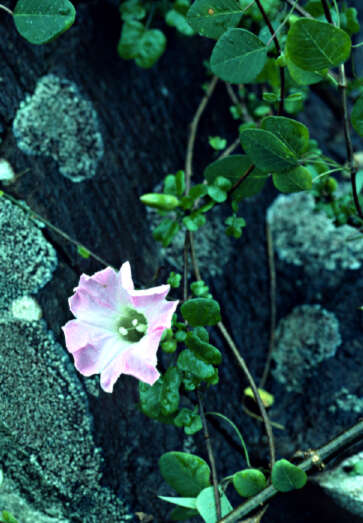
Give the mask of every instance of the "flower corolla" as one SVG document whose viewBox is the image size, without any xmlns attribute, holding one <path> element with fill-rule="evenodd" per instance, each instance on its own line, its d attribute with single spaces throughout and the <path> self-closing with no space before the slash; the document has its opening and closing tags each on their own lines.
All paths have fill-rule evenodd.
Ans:
<svg viewBox="0 0 363 523">
<path fill-rule="evenodd" d="M 165 298 L 170 289 L 170 285 L 163 285 L 143 290 L 135 290 L 129 262 L 125 262 L 118 273 L 109 267 L 90 276 L 82 274 L 78 287 L 74 288 L 75 293 L 69 300 L 70 309 L 76 318 L 67 322 L 63 328 L 67 349 L 73 356 L 75 366 L 79 372 L 85 376 L 100 374 L 100 383 L 103 390 L 111 393 L 115 383 L 121 374 L 131 375 L 142 381 L 151 385 L 159 378 L 160 374 L 156 368 L 157 360 L 156 354 L 163 331 L 171 325 L 172 316 L 179 301 L 167 301 Z"/>
</svg>

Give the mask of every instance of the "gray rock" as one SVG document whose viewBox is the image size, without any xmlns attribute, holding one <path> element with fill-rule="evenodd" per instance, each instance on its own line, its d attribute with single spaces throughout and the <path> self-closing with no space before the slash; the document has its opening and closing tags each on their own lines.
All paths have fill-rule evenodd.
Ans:
<svg viewBox="0 0 363 523">
<path fill-rule="evenodd" d="M 0 201 L 0 312 L 6 310 L 12 301 L 24 295 L 35 293 L 49 281 L 57 265 L 57 258 L 55 249 L 45 239 L 42 233 L 32 220 L 27 212 L 11 203 L 3 197 Z"/>
<path fill-rule="evenodd" d="M 337 228 L 325 213 L 316 210 L 313 196 L 306 192 L 287 195 L 279 195 L 268 209 L 267 217 L 271 230 L 275 249 L 280 259 L 297 266 L 303 266 L 305 273 L 313 278 L 321 278 L 321 271 L 324 271 L 324 283 L 331 285 L 336 285 L 344 274 L 345 269 L 356 270 L 362 266 L 363 260 L 363 238 L 357 239 L 357 230 L 347 224 Z"/>
<path fill-rule="evenodd" d="M 319 305 L 304 305 L 295 308 L 288 316 L 280 321 L 276 329 L 275 346 L 273 357 L 275 364 L 273 374 L 276 380 L 283 384 L 288 391 L 302 392 L 304 383 L 307 377 L 311 376 L 311 371 L 323 361 L 335 355 L 337 349 L 341 343 L 341 337 L 339 331 L 339 323 L 334 314 L 325 310 Z"/>
<path fill-rule="evenodd" d="M 363 462 L 363 452 L 361 452 L 345 460 L 336 468 L 330 471 L 325 472 L 319 475 L 316 480 L 338 504 L 353 514 L 363 518 L 363 474 L 354 472 L 354 465 L 359 462 Z"/>
<path fill-rule="evenodd" d="M 59 515 L 72 515 L 72 521 L 95 523 L 102 521 L 127 521 L 130 517 L 124 504 L 108 490 L 100 486 L 102 457 L 93 439 L 92 420 L 88 408 L 88 401 L 75 370 L 63 348 L 56 341 L 43 320 L 33 322 L 4 319 L 0 319 L 0 359 L 2 371 L 0 377 L 1 396 L 0 401 L 0 418 L 2 430 L 0 434 L 0 456 L 5 471 L 23 492 L 31 493 L 34 509 L 48 512 L 50 508 Z"/>
<path fill-rule="evenodd" d="M 13 123 L 13 131 L 20 149 L 27 154 L 43 155 L 50 157 L 58 163 L 60 173 L 74 182 L 80 182 L 95 175 L 98 163 L 104 152 L 103 140 L 99 130 L 97 115 L 92 103 L 81 95 L 75 84 L 63 78 L 50 74 L 39 79 L 33 95 L 28 95 L 20 104 Z"/>
</svg>

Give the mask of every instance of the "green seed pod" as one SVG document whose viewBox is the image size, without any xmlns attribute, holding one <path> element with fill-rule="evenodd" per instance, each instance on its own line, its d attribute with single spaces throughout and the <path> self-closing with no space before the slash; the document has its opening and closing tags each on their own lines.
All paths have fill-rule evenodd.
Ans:
<svg viewBox="0 0 363 523">
<path fill-rule="evenodd" d="M 141 195 L 140 199 L 142 203 L 148 206 L 163 210 L 169 210 L 169 211 L 174 209 L 180 205 L 179 199 L 172 195 L 167 194 L 151 193 Z"/>
</svg>

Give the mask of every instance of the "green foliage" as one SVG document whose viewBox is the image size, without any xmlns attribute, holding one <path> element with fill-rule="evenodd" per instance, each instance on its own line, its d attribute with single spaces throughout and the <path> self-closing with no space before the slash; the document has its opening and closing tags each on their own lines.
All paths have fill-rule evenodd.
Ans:
<svg viewBox="0 0 363 523">
<path fill-rule="evenodd" d="M 155 240 L 160 242 L 165 248 L 172 242 L 173 238 L 180 228 L 179 224 L 176 220 L 172 220 L 168 218 L 166 218 L 155 228 L 152 234 Z"/>
<path fill-rule="evenodd" d="M 293 149 L 271 132 L 263 129 L 246 129 L 241 132 L 240 137 L 242 145 L 249 158 L 251 163 L 255 164 L 259 170 L 266 173 L 271 172 L 286 172 L 297 166 L 297 156 Z"/>
<path fill-rule="evenodd" d="M 288 492 L 293 490 L 302 488 L 306 484 L 307 476 L 305 472 L 300 468 L 294 465 L 285 459 L 281 459 L 276 462 L 272 470 L 271 480 L 273 485 L 278 491 L 283 492 Z"/>
<path fill-rule="evenodd" d="M 164 193 L 175 196 L 175 197 L 179 197 L 183 195 L 185 190 L 185 178 L 184 171 L 180 170 L 175 174 L 170 174 L 165 177 L 164 182 Z"/>
<path fill-rule="evenodd" d="M 167 281 L 168 284 L 173 288 L 179 288 L 182 279 L 182 275 L 178 273 L 172 272 L 171 272 Z"/>
<path fill-rule="evenodd" d="M 222 176 L 218 176 L 213 180 L 212 184 L 208 185 L 207 190 L 208 196 L 213 200 L 218 203 L 222 203 L 226 200 L 228 196 L 228 191 L 232 188 L 232 184 L 228 178 Z"/>
<path fill-rule="evenodd" d="M 198 511 L 193 509 L 188 509 L 180 507 L 176 507 L 170 514 L 169 517 L 170 521 L 180 521 L 188 519 L 198 515 Z"/>
<path fill-rule="evenodd" d="M 362 94 L 355 103 L 353 107 L 351 115 L 352 125 L 359 135 L 363 137 L 363 94 Z"/>
<path fill-rule="evenodd" d="M 210 485 L 210 469 L 207 463 L 200 457 L 192 454 L 174 451 L 168 452 L 162 455 L 159 461 L 159 466 L 161 474 L 166 483 L 176 491 L 180 496 L 187 497 L 194 497 L 198 495 L 200 491 Z"/>
<path fill-rule="evenodd" d="M 203 280 L 197 280 L 199 281 L 192 282 L 190 286 L 192 292 L 195 297 L 211 298 L 212 296 L 209 292 L 209 288 Z"/>
<path fill-rule="evenodd" d="M 196 409 L 192 410 L 186 408 L 182 408 L 177 415 L 174 420 L 175 426 L 180 427 L 184 427 L 184 430 L 187 435 L 192 435 L 202 429 L 202 424 L 201 419 L 199 415 L 196 411 Z"/>
<path fill-rule="evenodd" d="M 180 201 L 174 196 L 169 194 L 151 193 L 141 195 L 140 200 L 144 205 L 162 210 L 167 210 L 169 211 L 174 209 L 180 205 Z"/>
<path fill-rule="evenodd" d="M 231 236 L 237 239 L 241 237 L 242 233 L 242 228 L 246 226 L 246 222 L 243 218 L 239 217 L 235 214 L 232 215 L 225 220 L 225 224 L 227 225 L 226 231 L 225 231 L 228 236 Z"/>
<path fill-rule="evenodd" d="M 212 487 L 207 487 L 200 492 L 196 500 L 196 506 L 198 511 L 200 515 L 203 519 L 205 523 L 217 523 L 214 487 L 210 486 Z M 225 494 L 222 492 L 220 496 L 220 500 L 221 512 L 222 517 L 226 516 L 233 508 Z"/>
<path fill-rule="evenodd" d="M 173 5 L 173 8 L 166 13 L 165 18 L 166 23 L 170 26 L 174 27 L 182 34 L 186 36 L 191 36 L 195 33 L 193 29 L 186 19 L 186 15 L 190 7 L 190 0 L 176 0 Z"/>
<path fill-rule="evenodd" d="M 212 163 L 207 166 L 204 172 L 204 175 L 209 185 L 213 185 L 215 180 L 219 177 L 225 178 L 230 181 L 232 186 L 238 182 L 251 165 L 251 160 L 245 155 L 231 155 L 231 156 L 223 158 Z M 255 168 L 248 177 L 237 189 L 232 192 L 232 199 L 238 202 L 244 198 L 252 196 L 262 190 L 267 178 L 267 174 L 261 172 L 256 169 Z"/>
<path fill-rule="evenodd" d="M 222 362 L 222 357 L 221 353 L 217 348 L 210 344 L 204 339 L 200 337 L 201 333 L 201 327 L 187 333 L 186 341 L 185 342 L 188 348 L 192 350 L 195 354 L 207 362 L 214 365 L 218 365 Z M 205 330 L 203 328 L 202 335 L 203 336 Z"/>
<path fill-rule="evenodd" d="M 216 137 L 209 137 L 209 144 L 214 150 L 218 151 L 222 150 L 226 147 L 227 143 L 227 140 L 218 136 L 214 136 Z"/>
<path fill-rule="evenodd" d="M 80 245 L 77 246 L 77 251 L 80 256 L 86 259 L 88 259 L 90 256 L 90 251 L 84 247 Z"/>
<path fill-rule="evenodd" d="M 212 299 L 202 298 L 193 298 L 183 303 L 180 310 L 183 317 L 191 326 L 198 326 L 215 325 L 221 320 L 219 303 Z"/>
<path fill-rule="evenodd" d="M 141 20 L 145 17 L 147 13 L 145 7 L 137 0 L 127 0 L 120 3 L 120 12 L 122 20 L 126 21 L 127 20 Z"/>
<path fill-rule="evenodd" d="M 307 150 L 309 143 L 309 131 L 305 125 L 293 119 L 280 116 L 270 116 L 263 119 L 261 123 L 261 128 L 273 133 L 288 147 L 298 156 L 302 155 Z"/>
<path fill-rule="evenodd" d="M 179 393 L 179 389 L 181 382 L 181 376 L 178 369 L 175 367 L 169 367 L 165 374 L 157 380 L 155 384 L 151 386 L 142 382 L 139 382 L 139 387 L 140 405 L 141 411 L 149 417 L 161 421 L 166 421 L 171 422 L 170 415 L 174 414 L 178 409 L 180 396 Z"/>
<path fill-rule="evenodd" d="M 266 62 L 267 56 L 267 48 L 254 34 L 244 29 L 237 29 L 230 29 L 223 34 L 214 47 L 211 57 L 211 68 L 214 73 L 223 80 L 232 83 L 249 83 L 256 79 L 257 75 L 261 72 Z"/>
<path fill-rule="evenodd" d="M 120 56 L 127 60 L 134 59 L 137 65 L 143 68 L 148 68 L 152 67 L 164 52 L 166 47 L 166 37 L 159 29 L 148 29 L 138 20 L 127 18 L 123 24 L 119 43 L 117 49 Z"/>
<path fill-rule="evenodd" d="M 9 512 L 5 510 L 1 513 L 2 523 L 18 523 L 18 520 Z"/>
<path fill-rule="evenodd" d="M 242 14 L 242 10 L 238 0 L 196 0 L 188 12 L 187 18 L 190 25 L 195 31 L 209 38 L 218 39 L 228 28 L 235 27 L 239 24 Z"/>
<path fill-rule="evenodd" d="M 184 217 L 182 221 L 186 228 L 191 231 L 194 232 L 196 231 L 206 223 L 206 217 L 198 212 L 194 212 L 189 215 Z"/>
<path fill-rule="evenodd" d="M 285 173 L 274 173 L 272 178 L 275 186 L 278 190 L 284 193 L 288 193 L 297 192 L 305 190 L 310 190 L 312 187 L 312 177 L 310 171 L 304 167 L 300 166 Z"/>
<path fill-rule="evenodd" d="M 213 377 L 215 373 L 215 370 L 212 364 L 207 363 L 204 359 L 196 355 L 196 353 L 188 349 L 181 351 L 178 357 L 177 364 L 177 368 L 181 371 L 188 373 L 192 376 L 198 380 L 206 380 Z"/>
<path fill-rule="evenodd" d="M 309 71 L 320 71 L 324 69 L 336 66 L 346 61 L 350 55 L 351 45 L 351 41 L 349 35 L 344 31 L 330 24 L 307 18 L 301 18 L 294 23 L 289 30 L 286 44 L 288 55 L 294 64 L 303 69 Z"/>
<path fill-rule="evenodd" d="M 75 20 L 76 12 L 72 3 L 68 0 L 18 0 L 13 15 L 15 25 L 19 33 L 32 44 L 44 44 L 56 38 L 72 26 Z"/>
<path fill-rule="evenodd" d="M 267 482 L 265 476 L 260 470 L 256 469 L 247 469 L 237 472 L 233 476 L 233 485 L 236 490 L 238 494 L 244 497 L 251 497 L 257 494 L 267 486 Z"/>
</svg>

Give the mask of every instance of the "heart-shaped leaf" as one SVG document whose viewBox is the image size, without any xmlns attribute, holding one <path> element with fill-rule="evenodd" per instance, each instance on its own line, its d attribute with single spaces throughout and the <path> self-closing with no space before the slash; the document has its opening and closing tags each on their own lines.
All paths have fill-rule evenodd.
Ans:
<svg viewBox="0 0 363 523">
<path fill-rule="evenodd" d="M 159 466 L 161 474 L 168 485 L 172 487 L 178 494 L 184 497 L 194 497 L 198 495 L 200 491 L 210 485 L 210 469 L 207 463 L 200 457 L 192 454 L 176 451 L 172 451 L 162 455 L 159 461 Z"/>
<path fill-rule="evenodd" d="M 293 490 L 302 488 L 306 484 L 307 476 L 305 472 L 300 468 L 294 465 L 285 459 L 281 459 L 275 463 L 272 472 L 271 480 L 273 485 L 278 491 L 283 492 L 288 492 Z"/>
<path fill-rule="evenodd" d="M 238 0 L 196 0 L 188 11 L 187 18 L 188 22 L 193 29 L 202 35 L 210 38 L 217 39 L 229 28 L 237 26 L 240 21 L 242 14 L 242 10 Z"/>
<path fill-rule="evenodd" d="M 260 470 L 256 469 L 246 469 L 241 471 L 237 472 L 233 475 L 233 484 L 238 494 L 244 497 L 251 497 L 257 494 L 266 487 L 267 482 L 265 476 Z"/>
</svg>

